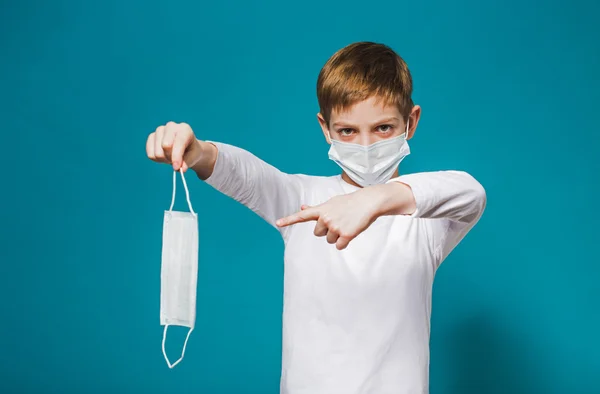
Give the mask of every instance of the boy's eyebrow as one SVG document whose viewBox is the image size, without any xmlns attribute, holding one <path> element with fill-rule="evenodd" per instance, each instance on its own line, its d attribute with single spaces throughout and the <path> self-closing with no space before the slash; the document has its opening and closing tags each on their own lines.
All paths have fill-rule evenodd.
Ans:
<svg viewBox="0 0 600 394">
<path fill-rule="evenodd" d="M 342 126 L 347 127 L 354 127 L 354 125 L 353 125 L 348 122 L 342 121 L 337 121 L 339 122 L 334 122 L 333 125 L 334 127 L 338 127 Z"/>
<path fill-rule="evenodd" d="M 373 124 L 377 124 L 388 123 L 395 121 L 399 122 L 400 120 L 396 117 L 389 117 L 387 118 L 383 118 Z"/>
<path fill-rule="evenodd" d="M 378 121 L 373 123 L 373 125 L 377 124 L 388 123 L 394 121 L 399 122 L 400 120 L 396 117 L 389 117 L 378 120 Z M 344 121 L 333 122 L 333 126 L 336 127 L 344 126 L 345 127 L 355 127 L 351 123 Z"/>
</svg>

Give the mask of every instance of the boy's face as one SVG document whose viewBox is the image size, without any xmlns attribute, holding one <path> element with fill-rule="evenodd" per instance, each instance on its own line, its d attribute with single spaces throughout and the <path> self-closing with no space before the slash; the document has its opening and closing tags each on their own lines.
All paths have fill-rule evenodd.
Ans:
<svg viewBox="0 0 600 394">
<path fill-rule="evenodd" d="M 399 136 L 406 131 L 406 124 L 396 105 L 388 106 L 384 105 L 382 100 L 378 101 L 375 96 L 358 103 L 346 110 L 341 112 L 332 111 L 329 124 L 326 123 L 322 115 L 318 113 L 318 119 L 328 144 L 331 139 L 367 146 L 379 141 Z M 413 137 L 420 115 L 420 106 L 414 106 L 409 119 L 409 127 L 407 140 Z"/>
</svg>

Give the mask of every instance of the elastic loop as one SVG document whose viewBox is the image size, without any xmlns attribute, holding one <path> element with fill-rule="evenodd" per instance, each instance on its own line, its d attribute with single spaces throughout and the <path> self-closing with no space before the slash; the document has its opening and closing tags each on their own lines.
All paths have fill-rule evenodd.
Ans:
<svg viewBox="0 0 600 394">
<path fill-rule="evenodd" d="M 174 368 L 184 357 L 185 352 L 188 341 L 190 335 L 194 328 L 190 328 L 186 337 L 182 351 L 181 356 L 175 363 L 171 364 L 166 353 L 165 346 L 167 329 L 169 325 L 165 325 L 164 331 L 163 332 L 162 349 L 164 357 L 170 369 Z"/>
<path fill-rule="evenodd" d="M 181 175 L 185 191 L 189 209 L 192 214 L 196 215 L 196 214 L 193 209 L 191 202 L 187 185 L 182 169 L 179 170 L 179 171 Z M 173 189 L 171 205 L 170 206 L 169 211 L 172 211 L 174 205 L 176 193 L 176 173 L 174 170 L 173 175 Z"/>
</svg>

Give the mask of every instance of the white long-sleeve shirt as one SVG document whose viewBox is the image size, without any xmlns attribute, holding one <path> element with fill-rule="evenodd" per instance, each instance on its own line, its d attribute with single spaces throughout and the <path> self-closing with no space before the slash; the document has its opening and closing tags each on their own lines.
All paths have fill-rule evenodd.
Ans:
<svg viewBox="0 0 600 394">
<path fill-rule="evenodd" d="M 299 211 L 302 204 L 314 206 L 325 202 L 334 196 L 353 192 L 360 189 L 347 183 L 339 176 L 323 177 L 283 173 L 245 150 L 225 144 L 214 142 L 219 152 L 213 173 L 205 182 L 248 207 L 281 232 L 285 243 L 284 270 L 283 349 L 280 389 L 283 394 L 427 394 L 429 390 L 429 348 L 432 287 L 435 272 L 441 263 L 479 219 L 485 207 L 486 197 L 483 187 L 466 172 L 444 171 L 404 175 L 394 179 L 411 186 L 417 205 L 416 211 L 410 216 L 382 216 L 341 251 L 313 233 L 315 222 L 302 223 L 280 229 L 275 224 L 276 220 Z"/>
</svg>

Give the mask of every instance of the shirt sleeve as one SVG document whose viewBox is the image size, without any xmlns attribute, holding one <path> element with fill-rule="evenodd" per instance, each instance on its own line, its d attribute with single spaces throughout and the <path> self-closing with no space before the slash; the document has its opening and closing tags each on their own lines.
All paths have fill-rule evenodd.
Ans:
<svg viewBox="0 0 600 394">
<path fill-rule="evenodd" d="M 430 228 L 435 251 L 440 264 L 480 219 L 486 206 L 486 192 L 482 185 L 468 173 L 461 171 L 438 171 L 434 172 L 408 174 L 392 179 L 388 182 L 401 182 L 411 187 L 416 203 L 416 210 L 410 216 L 414 218 L 432 219 Z"/>
<path fill-rule="evenodd" d="M 279 230 L 285 236 L 288 226 L 281 229 L 275 225 L 276 220 L 294 213 L 300 210 L 303 190 L 300 176 L 284 173 L 245 150 L 231 145 L 210 141 L 218 150 L 217 159 L 212 174 L 204 181 L 217 190 L 237 201 L 253 211 L 271 225 Z"/>
</svg>

